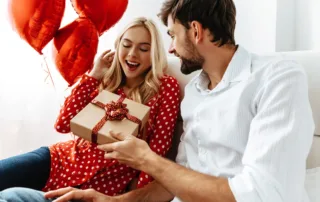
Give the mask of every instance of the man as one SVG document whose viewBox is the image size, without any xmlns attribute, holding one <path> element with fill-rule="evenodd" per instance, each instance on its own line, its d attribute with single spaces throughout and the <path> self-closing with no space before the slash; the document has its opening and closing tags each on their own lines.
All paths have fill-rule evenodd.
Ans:
<svg viewBox="0 0 320 202">
<path fill-rule="evenodd" d="M 236 45 L 234 37 L 236 9 L 232 0 L 166 0 L 159 15 L 167 28 L 172 40 L 169 52 L 180 58 L 182 63 L 181 69 L 182 73 L 190 73 L 196 70 L 202 70 L 200 74 L 191 80 L 185 89 L 185 96 L 181 106 L 181 112 L 184 123 L 184 131 L 178 151 L 177 164 L 154 154 L 145 142 L 125 134 L 111 134 L 120 141 L 99 147 L 106 152 L 105 157 L 118 159 L 122 163 L 150 174 L 155 178 L 154 182 L 141 189 L 116 197 L 109 197 L 92 190 L 77 190 L 69 187 L 45 194 L 47 198 L 61 197 L 55 201 L 68 201 L 72 199 L 100 202 L 135 201 L 162 202 L 171 200 L 175 201 L 248 202 L 307 202 L 308 200 L 304 187 L 306 160 L 311 145 L 314 127 L 308 96 L 307 78 L 302 68 L 292 61 L 283 61 L 278 58 L 262 57 L 248 53 L 243 47 Z"/>
</svg>

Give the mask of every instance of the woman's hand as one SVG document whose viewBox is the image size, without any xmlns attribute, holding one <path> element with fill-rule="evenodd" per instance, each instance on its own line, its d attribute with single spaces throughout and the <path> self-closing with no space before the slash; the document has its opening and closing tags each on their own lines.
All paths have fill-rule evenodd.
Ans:
<svg viewBox="0 0 320 202">
<path fill-rule="evenodd" d="M 93 68 L 88 75 L 100 81 L 103 77 L 107 71 L 110 67 L 113 61 L 115 52 L 110 50 L 107 50 L 100 55 L 95 63 Z"/>
<path fill-rule="evenodd" d="M 44 197 L 47 198 L 57 198 L 52 202 L 68 202 L 72 200 L 74 200 L 86 202 L 119 202 L 120 200 L 115 197 L 111 197 L 98 192 L 92 189 L 82 190 L 77 189 L 70 187 L 66 187 L 68 188 L 63 188 L 45 193 Z"/>
</svg>

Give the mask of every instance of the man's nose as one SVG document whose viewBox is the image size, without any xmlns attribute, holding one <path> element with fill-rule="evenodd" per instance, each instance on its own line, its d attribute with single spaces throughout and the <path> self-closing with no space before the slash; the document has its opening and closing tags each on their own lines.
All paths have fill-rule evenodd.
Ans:
<svg viewBox="0 0 320 202">
<path fill-rule="evenodd" d="M 174 54 L 175 53 L 175 49 L 172 42 L 171 41 L 168 52 L 171 54 Z"/>
</svg>

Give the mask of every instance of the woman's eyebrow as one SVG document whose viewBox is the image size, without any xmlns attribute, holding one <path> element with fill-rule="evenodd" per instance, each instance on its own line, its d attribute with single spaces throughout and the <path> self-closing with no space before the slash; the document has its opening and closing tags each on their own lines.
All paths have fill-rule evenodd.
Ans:
<svg viewBox="0 0 320 202">
<path fill-rule="evenodd" d="M 146 42 L 142 42 L 138 44 L 145 45 L 152 45 L 150 43 Z M 131 42 L 132 44 L 132 41 L 130 39 L 126 38 L 122 39 L 125 41 Z"/>
</svg>

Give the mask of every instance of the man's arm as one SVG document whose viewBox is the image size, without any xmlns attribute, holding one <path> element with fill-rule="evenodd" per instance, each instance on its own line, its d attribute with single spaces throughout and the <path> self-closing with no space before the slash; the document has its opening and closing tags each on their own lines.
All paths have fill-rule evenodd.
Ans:
<svg viewBox="0 0 320 202">
<path fill-rule="evenodd" d="M 204 202 L 208 201 L 213 202 L 235 202 L 235 200 L 228 184 L 228 180 L 227 179 L 215 177 L 203 174 L 193 171 L 159 156 L 152 154 L 146 158 L 145 166 L 144 168 L 146 173 L 151 173 L 155 180 L 161 184 L 174 195 L 180 199 L 185 202 L 190 202 L 199 201 Z"/>
<path fill-rule="evenodd" d="M 173 199 L 174 195 L 165 189 L 162 185 L 155 181 L 154 181 L 142 188 L 134 190 L 122 195 L 118 196 L 119 201 L 142 202 L 165 202 L 169 201 Z"/>
<path fill-rule="evenodd" d="M 250 131 L 245 151 L 242 159 L 243 171 L 228 181 L 237 201 L 240 202 L 252 201 L 259 202 L 297 202 L 304 201 L 305 190 L 304 186 L 307 156 L 310 150 L 314 132 L 314 125 L 308 94 L 307 78 L 302 68 L 293 62 L 289 61 L 281 61 L 276 64 L 264 75 L 263 79 L 265 79 L 264 85 L 256 95 L 255 101 L 257 112 L 250 125 Z"/>
<path fill-rule="evenodd" d="M 277 64 L 263 79 L 269 80 L 259 93 L 260 97 L 257 101 L 257 114 L 250 125 L 250 132 L 247 145 L 242 162 L 243 166 L 243 171 L 231 179 L 224 179 L 202 174 L 183 167 L 161 157 L 152 152 L 146 143 L 128 135 L 110 133 L 120 141 L 98 147 L 107 152 L 105 158 L 114 158 L 134 168 L 145 171 L 151 175 L 166 189 L 183 201 L 240 202 L 252 201 L 257 202 L 272 202 L 303 201 L 304 178 L 306 159 L 311 145 L 314 127 L 311 110 L 308 98 L 308 90 L 306 76 L 301 69 L 294 64 L 289 62 L 289 64 Z"/>
<path fill-rule="evenodd" d="M 158 183 L 152 185 L 155 187 L 148 186 L 144 189 L 136 190 L 122 196 L 122 201 L 131 201 L 135 200 L 138 202 L 149 201 L 162 202 L 170 200 L 174 196 L 176 196 L 185 202 L 191 201 L 189 202 L 199 201 L 203 202 L 207 201 L 214 202 L 236 202 L 229 187 L 227 179 L 219 178 L 199 173 L 188 169 L 162 157 L 153 152 L 148 146 L 147 143 L 129 135 L 119 134 L 115 134 L 111 131 L 109 134 L 120 141 L 114 143 L 103 145 L 99 145 L 98 148 L 106 151 L 105 158 L 111 158 L 116 159 L 121 163 L 126 164 L 131 167 L 146 172 L 153 176 Z"/>
</svg>

